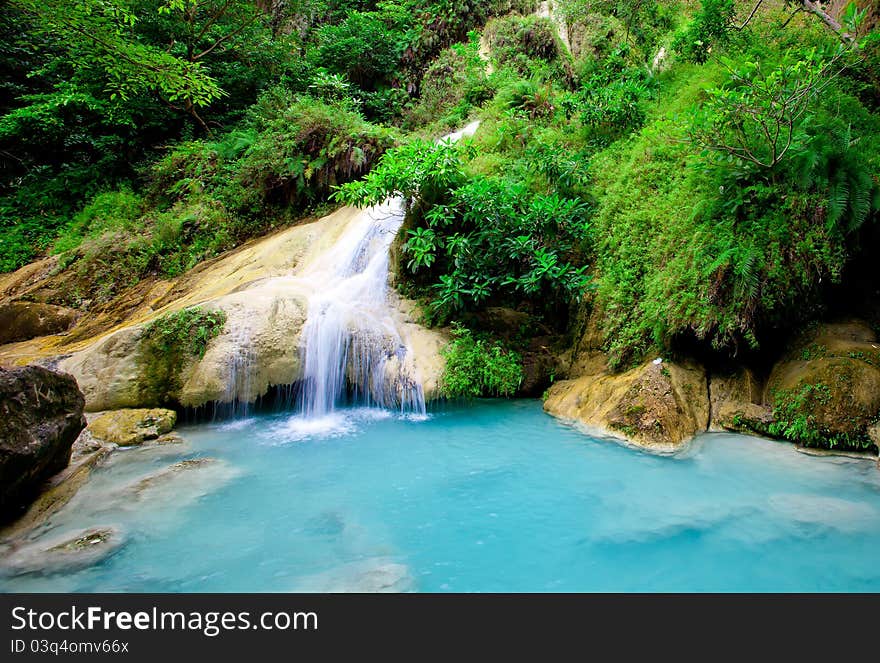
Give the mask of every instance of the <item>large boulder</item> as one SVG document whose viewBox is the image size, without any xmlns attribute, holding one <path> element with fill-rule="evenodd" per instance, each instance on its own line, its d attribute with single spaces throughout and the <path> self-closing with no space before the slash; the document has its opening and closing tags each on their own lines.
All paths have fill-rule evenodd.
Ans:
<svg viewBox="0 0 880 663">
<path fill-rule="evenodd" d="M 7 518 L 15 514 L 18 506 L 32 498 L 43 481 L 66 467 L 70 459 L 72 445 L 87 424 L 83 415 L 84 398 L 72 376 L 35 366 L 9 370 L 0 369 L 0 518 Z"/>
<path fill-rule="evenodd" d="M 33 302 L 16 301 L 0 305 L 0 345 L 10 343 L 27 340 L 35 337 L 64 332 L 77 320 L 78 314 L 75 310 L 65 307 Z"/>
<path fill-rule="evenodd" d="M 858 319 L 816 325 L 803 332 L 774 367 L 768 379 L 764 397 L 773 407 L 779 423 L 788 423 L 786 436 L 807 445 L 865 447 L 876 444 L 875 424 L 880 416 L 880 345 L 874 332 L 868 324 Z"/>
<path fill-rule="evenodd" d="M 709 417 L 709 404 L 705 369 L 695 363 L 654 360 L 619 374 L 612 373 L 606 370 L 587 374 L 575 379 L 558 382 L 549 389 L 544 408 L 548 413 L 624 439 L 635 445 L 654 451 L 669 452 L 678 450 L 695 435 L 706 430 Z"/>
</svg>

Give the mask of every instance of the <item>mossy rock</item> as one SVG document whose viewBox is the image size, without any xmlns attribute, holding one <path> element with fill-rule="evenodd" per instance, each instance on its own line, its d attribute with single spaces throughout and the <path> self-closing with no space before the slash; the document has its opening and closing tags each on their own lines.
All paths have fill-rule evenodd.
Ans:
<svg viewBox="0 0 880 663">
<path fill-rule="evenodd" d="M 768 381 L 766 396 L 774 411 L 774 421 L 768 432 L 807 446 L 834 448 L 869 449 L 878 445 L 869 433 L 880 417 L 880 347 L 873 332 L 868 325 L 858 320 L 815 326 L 802 335 L 773 370 Z"/>
<path fill-rule="evenodd" d="M 157 408 L 150 409 L 124 409 L 107 412 L 93 419 L 89 425 L 89 430 L 95 438 L 123 446 L 137 445 L 148 440 L 154 440 L 171 431 L 176 422 L 176 413 L 172 410 Z"/>
</svg>

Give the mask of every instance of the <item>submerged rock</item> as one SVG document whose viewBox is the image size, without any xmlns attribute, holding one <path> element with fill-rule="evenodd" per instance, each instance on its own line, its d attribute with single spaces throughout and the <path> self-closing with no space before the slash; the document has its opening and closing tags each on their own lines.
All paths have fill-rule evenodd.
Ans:
<svg viewBox="0 0 880 663">
<path fill-rule="evenodd" d="M 8 526 L 0 531 L 0 540 L 10 540 L 23 537 L 45 524 L 52 515 L 56 513 L 68 503 L 88 480 L 93 469 L 108 457 L 113 447 L 93 438 L 87 429 L 82 432 L 73 445 L 70 463 L 64 470 L 54 475 L 40 487 L 42 491 L 21 516 Z"/>
<path fill-rule="evenodd" d="M 170 431 L 176 423 L 176 413 L 172 410 L 157 408 L 151 409 L 125 409 L 106 412 L 91 420 L 88 426 L 89 431 L 95 438 L 122 446 L 136 445 L 148 440 L 156 440 Z"/>
<path fill-rule="evenodd" d="M 84 398 L 72 376 L 35 366 L 10 370 L 0 369 L 0 518 L 8 518 L 15 515 L 19 506 L 32 500 L 43 481 L 67 467 L 70 460 L 72 445 L 86 424 L 83 414 Z"/>
<path fill-rule="evenodd" d="M 332 570 L 302 579 L 294 590 L 300 592 L 335 593 L 397 593 L 413 591 L 415 584 L 409 569 L 404 565 L 383 557 L 379 557 L 358 562 L 349 563 Z"/>
<path fill-rule="evenodd" d="M 101 526 L 90 528 L 72 535 L 68 534 L 48 541 L 40 540 L 15 548 L 7 554 L 6 558 L 0 567 L 5 573 L 13 575 L 36 574 L 71 573 L 100 563 L 115 553 L 124 545 L 125 541 L 120 531 L 113 527 Z"/>
<path fill-rule="evenodd" d="M 31 339 L 35 337 L 64 332 L 70 328 L 79 316 L 78 312 L 69 308 L 49 304 L 34 302 L 17 301 L 0 304 L 0 344 L 12 343 Z"/>
<path fill-rule="evenodd" d="M 615 374 L 604 370 L 557 383 L 550 388 L 544 406 L 546 411 L 555 416 L 597 428 L 647 449 L 666 452 L 676 450 L 698 433 L 706 430 L 709 416 L 709 405 L 705 370 L 697 364 L 652 361 L 623 373 Z"/>
</svg>

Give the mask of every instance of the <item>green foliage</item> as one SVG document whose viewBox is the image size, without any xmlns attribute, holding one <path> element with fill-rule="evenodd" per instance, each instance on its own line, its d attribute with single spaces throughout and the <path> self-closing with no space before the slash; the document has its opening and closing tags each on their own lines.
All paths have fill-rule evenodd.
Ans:
<svg viewBox="0 0 880 663">
<path fill-rule="evenodd" d="M 477 33 L 471 33 L 468 43 L 455 45 L 441 52 L 427 69 L 421 81 L 419 102 L 407 114 L 407 125 L 414 126 L 433 123 L 438 121 L 443 129 L 458 126 L 465 123 L 470 113 L 494 95 L 495 90 L 485 71 L 485 65 L 479 55 L 479 42 Z"/>
<path fill-rule="evenodd" d="M 382 14 L 367 12 L 351 12 L 340 24 L 323 26 L 318 32 L 316 60 L 320 65 L 344 76 L 362 89 L 369 90 L 374 89 L 377 83 L 390 77 L 394 72 L 404 48 L 406 36 Z"/>
<path fill-rule="evenodd" d="M 453 339 L 443 351 L 446 363 L 441 379 L 441 392 L 445 398 L 474 398 L 484 396 L 513 396 L 519 388 L 523 378 L 521 358 L 517 353 L 507 349 L 499 342 L 477 337 L 469 330 L 457 325 L 453 329 Z"/>
<path fill-rule="evenodd" d="M 621 48 L 612 53 L 582 79 L 581 87 L 567 102 L 567 112 L 578 113 L 582 123 L 590 128 L 593 138 L 606 144 L 640 128 L 644 122 L 646 102 L 654 97 L 656 82 L 646 69 L 629 66 L 626 61 L 627 48 Z"/>
<path fill-rule="evenodd" d="M 54 253 L 60 253 L 77 248 L 85 238 L 98 239 L 105 233 L 136 232 L 137 228 L 135 223 L 145 210 L 142 198 L 128 189 L 122 189 L 118 191 L 100 194 L 74 216 L 70 224 L 62 230 L 59 238 L 55 243 L 52 249 Z"/>
<path fill-rule="evenodd" d="M 323 199 L 333 186 L 361 175 L 395 140 L 395 132 L 365 122 L 359 115 L 343 107 L 322 102 L 306 96 L 295 97 L 275 94 L 272 101 L 263 101 L 259 111 L 252 112 L 248 129 L 231 132 L 215 143 L 201 141 L 182 144 L 153 167 L 152 188 L 158 198 L 170 196 L 172 200 L 207 192 L 218 197 L 233 210 L 259 212 L 263 205 L 289 206 L 301 210 Z"/>
<path fill-rule="evenodd" d="M 613 41 L 618 41 L 630 44 L 641 60 L 646 61 L 653 57 L 658 40 L 671 28 L 681 4 L 677 1 L 659 2 L 650 2 L 643 0 L 561 0 L 560 5 L 560 13 L 570 25 L 574 25 L 579 30 L 593 26 L 600 25 L 605 29 L 598 34 L 604 35 L 606 40 L 615 32 Z M 592 46 L 604 51 L 604 45 L 593 41 Z"/>
<path fill-rule="evenodd" d="M 120 100 L 125 101 L 146 91 L 156 89 L 171 103 L 185 101 L 190 105 L 204 106 L 220 97 L 222 92 L 215 80 L 208 76 L 199 62 L 178 57 L 156 46 L 131 38 L 131 31 L 137 23 L 137 16 L 126 3 L 103 0 L 78 0 L 72 3 L 61 0 L 11 0 L 13 6 L 32 17 L 38 30 L 55 35 L 64 35 L 63 43 L 80 59 L 79 65 L 97 71 L 106 82 L 110 101 Z M 173 6 L 179 11 L 183 11 L 182 1 L 171 1 L 166 8 Z"/>
<path fill-rule="evenodd" d="M 210 341 L 221 333 L 226 321 L 226 314 L 221 310 L 207 310 L 196 306 L 172 313 L 166 314 L 148 324 L 144 329 L 142 341 L 143 351 L 141 358 L 144 380 L 144 394 L 155 395 L 157 404 L 172 404 L 180 388 L 180 376 L 183 370 L 193 362 L 203 357 Z"/>
<path fill-rule="evenodd" d="M 510 67 L 520 75 L 529 77 L 534 71 L 534 65 L 537 60 L 547 63 L 557 60 L 563 50 L 556 33 L 555 26 L 551 20 L 543 17 L 510 15 L 500 18 L 494 19 L 488 23 L 484 31 L 484 37 L 488 42 L 492 59 L 501 67 Z"/>
<path fill-rule="evenodd" d="M 790 151 L 804 150 L 807 135 L 806 128 L 811 118 L 808 114 L 811 104 L 831 82 L 837 56 L 830 59 L 812 50 L 804 57 L 784 60 L 775 67 L 757 60 L 737 63 L 730 60 L 724 60 L 730 74 L 722 86 L 705 90 L 709 100 L 694 107 L 690 115 L 687 131 L 688 139 L 707 156 L 713 153 L 729 161 L 733 159 L 756 168 L 771 169 L 782 161 Z"/>
<path fill-rule="evenodd" d="M 395 142 L 395 132 L 369 124 L 356 114 L 337 107 L 302 98 L 274 117 L 264 117 L 255 141 L 245 151 L 237 168 L 240 182 L 244 185 L 256 184 L 267 201 L 291 204 L 311 203 L 327 195 L 332 187 L 362 175 L 385 150 Z"/>
<path fill-rule="evenodd" d="M 472 310 L 493 302 L 513 301 L 522 296 L 549 310 L 578 298 L 587 284 L 586 268 L 582 263 L 588 230 L 588 208 L 582 201 L 553 194 L 530 193 L 522 184 L 503 178 L 466 174 L 464 158 L 470 150 L 465 146 L 416 141 L 386 154 L 366 179 L 343 186 L 336 197 L 352 204 L 373 204 L 391 195 L 401 195 L 415 202 L 413 224 L 403 248 L 410 274 L 433 291 L 432 307 L 441 319 L 461 310 Z"/>
<path fill-rule="evenodd" d="M 176 354 L 180 357 L 200 359 L 204 356 L 208 343 L 221 332 L 226 320 L 226 314 L 221 310 L 206 310 L 199 307 L 192 307 L 159 317 L 144 328 L 144 339 L 159 352 Z"/>
<path fill-rule="evenodd" d="M 734 0 L 702 0 L 700 9 L 686 26 L 676 37 L 673 48 L 689 61 L 699 63 L 707 62 L 712 45 L 723 45 L 727 43 L 736 10 Z"/>
<path fill-rule="evenodd" d="M 667 346 L 676 338 L 691 337 L 726 353 L 760 345 L 762 338 L 815 315 L 823 305 L 820 283 L 840 280 L 842 267 L 857 248 L 857 233 L 878 207 L 876 150 L 880 126 L 859 102 L 832 81 L 811 103 L 794 130 L 789 150 L 777 149 L 774 166 L 772 145 L 751 148 L 762 165 L 709 149 L 701 156 L 687 139 L 688 124 L 656 117 L 637 136 L 615 144 L 593 159 L 593 171 L 599 204 L 595 218 L 599 300 L 606 313 L 606 337 L 613 364 L 623 365 L 645 353 L 652 345 Z M 682 69 L 677 82 L 668 86 L 658 101 L 658 108 L 685 109 L 694 104 L 696 115 L 711 114 L 716 108 L 701 96 L 728 75 L 726 68 L 711 62 L 698 69 Z M 765 135 L 750 115 L 744 112 L 739 121 L 733 111 L 726 117 L 749 137 Z M 787 79 L 794 89 L 806 80 L 793 76 Z M 716 113 L 709 121 L 725 123 Z"/>
<path fill-rule="evenodd" d="M 120 186 L 137 186 L 136 165 L 169 142 L 235 121 L 272 78 L 295 79 L 301 59 L 289 35 L 274 34 L 269 15 L 249 0 L 205 0 L 201 2 L 153 0 L 51 0 L 44 2 L 18 0 L 0 5 L 0 58 L 4 66 L 0 88 L 8 92 L 0 101 L 0 267 L 12 269 L 51 246 L 59 230 L 68 227 L 74 214 L 95 194 Z"/>
</svg>

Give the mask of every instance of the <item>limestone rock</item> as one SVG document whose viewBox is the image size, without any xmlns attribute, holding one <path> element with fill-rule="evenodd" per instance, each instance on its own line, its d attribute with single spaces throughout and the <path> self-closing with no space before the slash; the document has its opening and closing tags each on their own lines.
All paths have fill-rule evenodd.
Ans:
<svg viewBox="0 0 880 663">
<path fill-rule="evenodd" d="M 206 307 L 222 309 L 226 313 L 227 321 L 223 332 L 209 344 L 208 350 L 184 381 L 177 400 L 184 406 L 197 406 L 213 401 L 228 403 L 235 401 L 252 402 L 267 392 L 270 386 L 292 384 L 301 377 L 299 339 L 307 314 L 306 292 L 296 279 L 280 277 L 266 280 L 213 301 Z"/>
<path fill-rule="evenodd" d="M 12 516 L 20 504 L 30 501 L 43 481 L 66 467 L 70 461 L 72 445 L 86 424 L 83 414 L 84 398 L 72 376 L 35 366 L 9 370 L 0 369 L 0 518 Z"/>
<path fill-rule="evenodd" d="M 711 419 L 709 429 L 713 431 L 729 430 L 736 431 L 752 431 L 765 430 L 772 419 L 770 408 L 762 404 L 763 384 L 750 369 L 741 367 L 734 370 L 711 374 L 709 378 L 709 388 L 711 411 Z"/>
<path fill-rule="evenodd" d="M 876 445 L 880 448 L 880 421 L 879 421 L 868 427 L 867 432 L 868 436 L 874 443 Z"/>
<path fill-rule="evenodd" d="M 228 255 L 200 266 L 165 287 L 163 296 L 151 300 L 149 308 L 110 333 L 97 339 L 60 361 L 60 367 L 76 376 L 86 397 L 86 410 L 96 411 L 155 406 L 163 404 L 149 378 L 151 360 L 143 342 L 143 328 L 158 316 L 195 305 L 227 313 L 223 331 L 210 342 L 203 357 L 178 368 L 177 379 L 179 385 L 169 397 L 183 406 L 197 407 L 212 402 L 253 402 L 274 386 L 294 384 L 301 378 L 300 335 L 306 319 L 309 290 L 321 285 L 296 276 L 335 242 L 360 212 L 353 208 L 343 208 L 317 222 L 303 224 L 256 241 Z M 420 380 L 427 399 L 435 396 L 444 364 L 440 351 L 449 339 L 443 330 L 428 330 L 418 323 L 415 304 L 390 292 L 396 325 L 408 349 L 407 360 Z"/>
<path fill-rule="evenodd" d="M 0 344 L 10 343 L 27 340 L 35 337 L 64 332 L 76 321 L 78 314 L 75 310 L 65 307 L 33 302 L 16 301 L 0 305 Z"/>
<path fill-rule="evenodd" d="M 558 417 L 582 423 L 625 439 L 634 444 L 655 451 L 667 452 L 676 450 L 698 433 L 706 430 L 709 414 L 709 407 L 705 370 L 697 364 L 652 361 L 620 374 L 613 374 L 607 371 L 584 375 L 576 379 L 559 382 L 550 388 L 544 407 L 547 412 Z"/>
<path fill-rule="evenodd" d="M 407 360 L 411 364 L 412 372 L 421 382 L 426 402 L 439 397 L 440 380 L 445 366 L 445 359 L 441 352 L 450 339 L 449 329 L 428 329 L 419 323 L 416 302 L 401 297 L 392 291 L 390 294 L 392 311 L 395 323 L 407 348 Z"/>
<path fill-rule="evenodd" d="M 167 433 L 173 428 L 176 422 L 176 413 L 172 410 L 156 408 L 152 409 L 124 409 L 106 412 L 95 418 L 87 425 L 92 436 L 100 440 L 122 446 L 136 445 L 148 440 L 154 440 Z"/>
<path fill-rule="evenodd" d="M 145 404 L 145 395 L 142 387 L 144 355 L 141 344 L 143 334 L 142 325 L 125 328 L 102 338 L 83 351 L 61 361 L 59 366 L 75 376 L 86 399 L 86 411 L 98 411 L 137 407 Z"/>
</svg>

